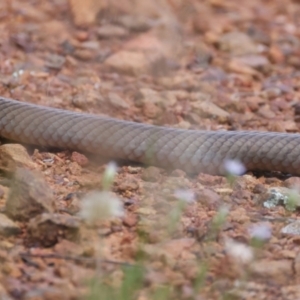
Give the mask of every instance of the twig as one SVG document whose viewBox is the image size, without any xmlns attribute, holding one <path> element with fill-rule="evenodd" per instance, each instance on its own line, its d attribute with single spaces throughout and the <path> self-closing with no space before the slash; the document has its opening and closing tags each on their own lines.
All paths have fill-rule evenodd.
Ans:
<svg viewBox="0 0 300 300">
<path fill-rule="evenodd" d="M 79 262 L 92 263 L 96 263 L 96 261 L 97 261 L 110 264 L 119 265 L 130 267 L 136 267 L 136 265 L 125 262 L 108 260 L 106 259 L 101 259 L 97 260 L 96 258 L 91 258 L 75 256 L 66 255 L 54 254 L 56 253 L 48 254 L 34 254 L 22 252 L 23 253 L 20 253 L 21 258 L 29 258 L 27 257 L 35 258 L 49 258 L 67 260 L 71 260 Z"/>
</svg>

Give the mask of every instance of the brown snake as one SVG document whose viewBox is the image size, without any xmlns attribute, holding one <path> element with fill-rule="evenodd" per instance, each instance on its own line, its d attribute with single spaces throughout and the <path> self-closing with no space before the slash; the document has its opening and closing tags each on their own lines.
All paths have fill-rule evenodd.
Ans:
<svg viewBox="0 0 300 300">
<path fill-rule="evenodd" d="M 207 131 L 187 130 L 156 126 L 125 121 L 88 114 L 79 113 L 35 105 L 0 97 L 0 135 L 11 140 L 39 146 L 47 146 L 93 153 L 115 159 L 122 159 L 167 168 L 178 168 L 190 173 L 197 173 L 224 174 L 224 160 L 229 159 L 238 159 L 245 165 L 248 170 L 279 171 L 296 175 L 300 175 L 300 134 L 277 133 L 271 132 L 237 131 Z"/>
</svg>

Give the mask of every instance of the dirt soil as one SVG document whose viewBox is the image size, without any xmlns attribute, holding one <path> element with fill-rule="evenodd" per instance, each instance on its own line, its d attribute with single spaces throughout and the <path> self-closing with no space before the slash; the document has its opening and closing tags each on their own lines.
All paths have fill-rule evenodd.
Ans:
<svg viewBox="0 0 300 300">
<path fill-rule="evenodd" d="M 46 149 L 4 141 L 0 148 L 0 299 L 197 299 L 300 299 L 300 224 L 298 220 L 299 178 L 282 174 L 249 172 L 245 175 L 224 177 L 201 174 L 191 177 L 180 170 L 166 170 L 154 167 L 129 164 L 119 165 L 114 176 L 115 167 L 87 154 L 58 149 Z M 0 5 L 0 95 L 22 101 L 79 112 L 85 112 L 139 122 L 187 129 L 228 130 L 257 130 L 295 133 L 300 131 L 300 44 L 300 1 L 174 0 L 139 1 L 53 0 L 44 1 L 1 0 Z"/>
</svg>

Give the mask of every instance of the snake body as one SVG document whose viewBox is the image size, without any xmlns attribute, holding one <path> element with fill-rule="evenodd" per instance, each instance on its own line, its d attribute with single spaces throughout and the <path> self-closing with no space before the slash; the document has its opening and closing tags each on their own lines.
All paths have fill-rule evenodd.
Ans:
<svg viewBox="0 0 300 300">
<path fill-rule="evenodd" d="M 203 131 L 179 129 L 143 124 L 98 116 L 90 114 L 80 113 L 40 106 L 0 97 L 0 136 L 19 142 L 40 146 L 61 148 L 93 153 L 110 158 L 126 160 L 157 166 L 162 168 L 181 169 L 189 173 L 206 173 L 218 175 L 224 174 L 224 161 L 231 159 L 239 159 L 248 170 L 277 171 L 296 175 L 300 175 L 300 134 L 246 131 Z"/>
</svg>

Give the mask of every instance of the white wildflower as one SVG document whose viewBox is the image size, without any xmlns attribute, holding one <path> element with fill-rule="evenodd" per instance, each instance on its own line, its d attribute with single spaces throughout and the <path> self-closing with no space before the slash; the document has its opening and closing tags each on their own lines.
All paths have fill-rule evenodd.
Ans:
<svg viewBox="0 0 300 300">
<path fill-rule="evenodd" d="M 256 239 L 259 240 L 264 241 L 268 240 L 272 237 L 271 226 L 267 223 L 257 223 L 259 224 L 254 224 L 251 226 L 250 226 L 248 230 L 251 237 Z"/>
<path fill-rule="evenodd" d="M 106 168 L 103 177 L 103 189 L 108 190 L 109 190 L 113 182 L 117 172 L 117 164 L 113 161 L 109 163 Z"/>
<path fill-rule="evenodd" d="M 191 190 L 179 189 L 177 190 L 176 190 L 174 194 L 176 198 L 187 203 L 191 203 L 195 202 L 195 193 Z"/>
<path fill-rule="evenodd" d="M 226 239 L 225 242 L 225 249 L 227 253 L 231 258 L 240 263 L 245 264 L 250 263 L 254 258 L 254 254 L 252 248 L 244 244 L 235 241 L 231 239 Z"/>
<path fill-rule="evenodd" d="M 229 208 L 227 206 L 223 205 L 219 208 L 219 209 L 216 214 L 213 218 L 213 224 L 212 222 L 213 228 L 214 230 L 218 230 L 225 224 L 226 220 L 227 217 L 229 212 Z"/>
<path fill-rule="evenodd" d="M 219 208 L 218 212 L 218 216 L 222 218 L 222 219 L 226 219 L 226 218 L 229 213 L 229 207 L 227 205 L 223 205 Z"/>
<path fill-rule="evenodd" d="M 238 160 L 234 159 L 227 159 L 229 160 L 225 160 L 224 165 L 225 170 L 228 174 L 238 176 L 244 174 L 246 171 L 246 169 L 244 165 Z"/>
<path fill-rule="evenodd" d="M 121 200 L 111 193 L 106 191 L 102 192 L 92 192 L 88 194 L 82 199 L 81 206 L 80 215 L 82 219 L 90 223 L 92 223 L 98 220 L 104 220 L 115 217 L 121 217 L 124 215 L 124 211 L 123 206 Z"/>
</svg>

